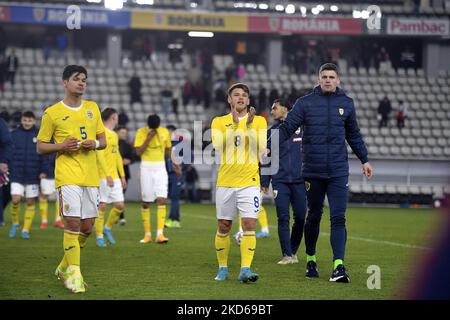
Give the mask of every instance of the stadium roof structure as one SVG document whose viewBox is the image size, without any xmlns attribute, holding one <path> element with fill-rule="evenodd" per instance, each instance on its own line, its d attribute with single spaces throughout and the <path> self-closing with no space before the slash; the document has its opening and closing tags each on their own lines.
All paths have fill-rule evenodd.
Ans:
<svg viewBox="0 0 450 320">
<path fill-rule="evenodd" d="M 33 4 L 40 3 L 45 4 L 86 5 L 94 7 L 105 7 L 108 3 L 121 2 L 122 8 L 131 8 L 179 10 L 183 10 L 205 12 L 236 12 L 262 14 L 288 14 L 308 16 L 343 16 L 354 15 L 354 11 L 365 11 L 369 5 L 378 5 L 382 13 L 386 15 L 446 15 L 450 14 L 450 7 L 444 7 L 445 3 L 442 3 L 442 7 L 426 7 L 414 8 L 413 1 L 391 0 L 356 0 L 334 1 L 323 0 L 319 1 L 275 0 L 258 1 L 250 0 L 231 1 L 227 0 L 129 0 L 42 0 L 38 1 L 22 0 L 16 0 L 12 1 L 2 1 L 0 3 L 17 4 Z"/>
</svg>

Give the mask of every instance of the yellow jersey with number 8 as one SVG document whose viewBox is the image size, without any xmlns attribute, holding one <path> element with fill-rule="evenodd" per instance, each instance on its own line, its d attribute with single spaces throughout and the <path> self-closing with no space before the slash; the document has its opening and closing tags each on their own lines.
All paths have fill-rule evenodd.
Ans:
<svg viewBox="0 0 450 320">
<path fill-rule="evenodd" d="M 238 124 L 234 124 L 232 114 L 227 115 L 214 118 L 211 125 L 212 133 L 211 132 L 212 140 L 215 150 L 221 154 L 220 161 L 220 165 L 216 187 L 231 187 L 235 188 L 253 186 L 260 186 L 259 165 L 260 153 L 265 150 L 266 146 L 267 132 L 267 123 L 264 117 L 260 116 L 255 116 L 252 122 L 247 126 L 248 115 L 241 118 Z"/>
</svg>

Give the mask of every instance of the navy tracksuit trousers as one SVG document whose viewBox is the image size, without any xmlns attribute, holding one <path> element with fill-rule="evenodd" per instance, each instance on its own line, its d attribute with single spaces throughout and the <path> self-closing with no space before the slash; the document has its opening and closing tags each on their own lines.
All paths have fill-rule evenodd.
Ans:
<svg viewBox="0 0 450 320">
<path fill-rule="evenodd" d="M 347 235 L 345 223 L 345 212 L 347 207 L 348 187 L 348 176 L 325 179 L 305 178 L 305 185 L 308 203 L 308 213 L 305 226 L 305 242 L 307 255 L 315 255 L 316 251 L 316 245 L 319 234 L 321 217 L 323 212 L 323 204 L 325 196 L 327 194 L 330 210 L 331 232 L 330 240 L 333 252 L 333 260 L 340 259 L 344 260 Z"/>
<path fill-rule="evenodd" d="M 170 173 L 168 174 L 169 186 L 168 194 L 170 201 L 171 199 L 171 207 L 170 212 L 169 219 L 173 220 L 180 221 L 180 204 L 179 204 L 181 189 L 181 179 L 177 177 L 175 173 Z"/>
<path fill-rule="evenodd" d="M 295 255 L 300 245 L 302 239 L 306 212 L 306 200 L 305 187 L 303 183 L 282 183 L 272 181 L 272 185 L 274 192 L 276 192 L 275 202 L 276 206 L 278 221 L 278 232 L 281 249 L 283 256 L 290 256 Z M 294 221 L 292 227 L 292 233 L 290 230 L 290 204 L 292 204 Z"/>
</svg>

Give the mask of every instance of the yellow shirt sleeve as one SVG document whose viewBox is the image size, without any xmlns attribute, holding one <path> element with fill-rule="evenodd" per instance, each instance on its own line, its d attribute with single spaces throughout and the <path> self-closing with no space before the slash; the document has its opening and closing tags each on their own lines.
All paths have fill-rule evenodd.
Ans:
<svg viewBox="0 0 450 320">
<path fill-rule="evenodd" d="M 107 170 L 107 166 L 104 153 L 106 151 L 102 150 L 96 150 L 97 160 L 99 174 L 100 178 L 104 178 L 108 176 L 109 176 Z"/>
<path fill-rule="evenodd" d="M 134 143 L 134 147 L 137 148 L 143 145 L 143 144 L 145 140 L 144 133 L 143 135 L 144 131 L 141 127 L 137 132 L 136 135 Z"/>
<path fill-rule="evenodd" d="M 38 133 L 37 140 L 40 141 L 49 143 L 51 140 L 53 136 L 54 132 L 54 125 L 53 121 L 50 116 L 47 112 L 44 112 L 43 116 L 42 117 L 40 129 Z"/>
<path fill-rule="evenodd" d="M 121 155 L 120 152 L 118 152 L 116 157 L 117 163 L 117 168 L 119 173 L 119 177 L 125 177 L 124 167 L 123 164 L 123 160 Z"/>
<path fill-rule="evenodd" d="M 99 107 L 96 103 L 97 123 L 97 128 L 96 133 L 97 135 L 101 134 L 105 132 L 105 128 L 103 123 Z"/>
</svg>

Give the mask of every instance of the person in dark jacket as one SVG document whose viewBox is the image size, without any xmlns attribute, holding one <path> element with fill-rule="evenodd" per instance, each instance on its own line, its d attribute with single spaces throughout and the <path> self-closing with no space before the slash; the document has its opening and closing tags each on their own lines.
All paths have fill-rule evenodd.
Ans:
<svg viewBox="0 0 450 320">
<path fill-rule="evenodd" d="M 185 201 L 196 202 L 198 202 L 197 194 L 197 190 L 196 183 L 199 179 L 198 174 L 194 166 L 192 165 L 188 165 L 186 169 L 185 176 Z"/>
<path fill-rule="evenodd" d="M 13 87 L 15 83 L 15 76 L 17 71 L 19 67 L 19 60 L 15 53 L 15 49 L 11 50 L 11 54 L 6 58 L 6 81 L 10 82 Z"/>
<path fill-rule="evenodd" d="M 39 187 L 40 177 L 44 177 L 48 164 L 45 157 L 38 154 L 36 148 L 38 129 L 35 125 L 36 119 L 34 113 L 30 111 L 23 112 L 21 120 L 21 126 L 14 130 L 11 134 L 13 142 L 13 153 L 10 168 L 10 175 L 12 203 L 11 211 L 12 215 L 12 226 L 9 233 L 10 238 L 14 238 L 19 227 L 19 223 L 20 201 L 24 195 L 26 199 L 26 209 L 23 229 L 21 235 L 25 240 L 30 238 L 29 234 L 31 226 L 35 213 L 35 201 L 39 194 Z"/>
<path fill-rule="evenodd" d="M 379 124 L 379 128 L 384 127 L 386 127 L 388 124 L 388 119 L 389 115 L 392 110 L 391 104 L 389 99 L 386 97 L 385 97 L 379 102 L 378 111 L 378 112 L 380 120 Z"/>
<path fill-rule="evenodd" d="M 278 232 L 282 255 L 282 259 L 277 263 L 281 265 L 298 263 L 296 253 L 300 245 L 303 234 L 305 216 L 306 214 L 306 193 L 303 178 L 301 174 L 301 145 L 302 137 L 300 127 L 288 140 L 279 145 L 279 149 L 271 154 L 272 158 L 278 159 L 279 165 L 278 172 L 268 175 L 261 175 L 261 183 L 262 191 L 267 194 L 269 189 L 270 182 L 272 182 L 273 191 L 278 219 Z M 277 129 L 284 121 L 292 107 L 287 100 L 278 99 L 273 102 L 271 114 L 277 122 L 269 129 L 268 134 L 270 137 L 272 131 Z M 292 233 L 290 230 L 290 204 L 292 205 L 294 222 L 292 226 Z"/>
<path fill-rule="evenodd" d="M 131 177 L 130 170 L 129 166 L 137 160 L 137 156 L 131 142 L 129 142 L 127 129 L 124 127 L 119 127 L 117 132 L 119 139 L 119 151 L 122 157 L 125 176 L 125 179 L 128 186 L 128 182 Z M 119 222 L 118 220 L 119 225 L 126 225 L 125 212 L 123 211 L 120 216 Z M 127 187 L 123 191 L 124 195 L 126 193 Z"/>
<path fill-rule="evenodd" d="M 339 73 L 336 64 L 326 63 L 320 67 L 318 83 L 312 93 L 298 99 L 282 125 L 278 128 L 280 144 L 291 137 L 299 127 L 303 127 L 302 154 L 302 173 L 305 183 L 308 205 L 308 213 L 305 226 L 305 241 L 307 257 L 307 268 L 306 277 L 311 278 L 319 276 L 316 262 L 316 243 L 318 238 L 324 198 L 327 194 L 330 209 L 331 231 L 331 244 L 333 252 L 334 269 L 329 280 L 333 282 L 341 282 L 348 283 L 350 279 L 344 266 L 345 247 L 347 235 L 345 213 L 347 205 L 348 183 L 349 168 L 346 141 L 363 165 L 362 171 L 366 177 L 371 178 L 373 171 L 368 159 L 368 153 L 356 120 L 356 113 L 353 100 L 344 93 L 342 89 L 338 87 L 340 83 Z"/>
<path fill-rule="evenodd" d="M 9 131 L 7 123 L 2 119 L 0 117 L 0 189 L 0 226 L 4 226 L 5 224 L 3 217 L 3 210 L 7 205 L 9 201 L 7 200 L 11 198 L 4 194 L 4 191 L 8 190 L 9 174 L 9 164 L 12 157 L 12 152 L 13 144 L 10 132 Z"/>
<path fill-rule="evenodd" d="M 128 87 L 130 88 L 130 104 L 136 103 L 137 102 L 142 103 L 141 89 L 142 85 L 141 81 L 139 76 L 135 73 L 131 78 L 128 83 Z"/>
<path fill-rule="evenodd" d="M 169 185 L 168 196 L 171 202 L 171 206 L 169 218 L 166 220 L 165 227 L 172 228 L 181 228 L 180 219 L 180 206 L 179 202 L 180 198 L 180 194 L 183 186 L 184 180 L 183 180 L 181 167 L 175 167 L 170 157 L 166 157 L 165 160 L 166 165 L 166 169 L 168 173 L 168 177 Z M 172 125 L 168 125 L 167 128 L 170 134 L 172 143 L 172 149 L 174 149 L 177 144 L 180 143 L 180 139 L 175 135 L 176 127 Z"/>
</svg>

